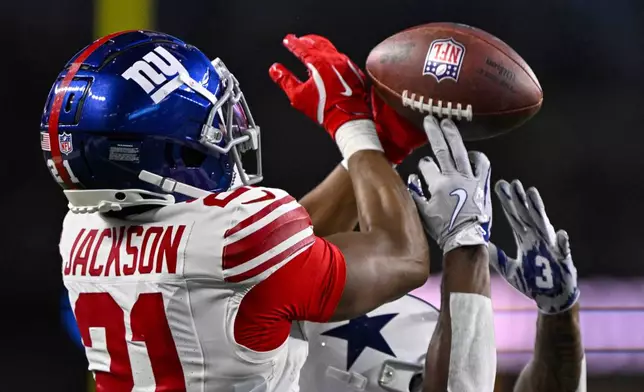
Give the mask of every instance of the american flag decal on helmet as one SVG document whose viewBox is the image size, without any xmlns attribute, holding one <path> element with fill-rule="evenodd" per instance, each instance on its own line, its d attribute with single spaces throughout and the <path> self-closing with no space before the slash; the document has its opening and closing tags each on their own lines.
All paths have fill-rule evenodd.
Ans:
<svg viewBox="0 0 644 392">
<path fill-rule="evenodd" d="M 44 151 L 51 151 L 50 138 L 48 132 L 40 132 L 41 145 L 41 149 Z"/>
</svg>

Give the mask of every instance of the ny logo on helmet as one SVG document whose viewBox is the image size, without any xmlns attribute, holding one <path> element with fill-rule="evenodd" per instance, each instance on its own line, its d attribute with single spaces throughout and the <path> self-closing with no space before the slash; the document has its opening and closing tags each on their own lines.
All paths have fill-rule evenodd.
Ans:
<svg viewBox="0 0 644 392">
<path fill-rule="evenodd" d="M 157 104 L 183 84 L 180 78 L 180 74 L 188 75 L 187 71 L 179 61 L 172 54 L 162 47 L 156 47 L 155 49 L 144 56 L 143 59 L 136 62 L 121 75 L 124 79 L 135 81 L 150 97 Z M 174 76 L 174 78 L 167 82 L 168 78 Z M 153 64 L 161 73 L 154 69 Z"/>
</svg>

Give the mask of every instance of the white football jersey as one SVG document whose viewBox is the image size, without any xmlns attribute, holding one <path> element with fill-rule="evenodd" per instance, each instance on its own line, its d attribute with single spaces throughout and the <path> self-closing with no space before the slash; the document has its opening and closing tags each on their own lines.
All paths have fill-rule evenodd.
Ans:
<svg viewBox="0 0 644 392">
<path fill-rule="evenodd" d="M 339 268 L 329 276 L 339 276 L 331 284 L 336 288 L 329 300 L 320 298 L 317 313 L 309 309 L 276 321 L 275 310 L 283 299 L 297 296 L 290 286 L 270 280 L 290 280 L 289 274 L 299 274 L 323 257 L 329 260 L 329 252 L 315 251 L 316 247 L 333 246 L 314 236 L 309 216 L 302 206 L 283 190 L 258 187 L 243 187 L 236 190 L 120 218 L 98 214 L 68 214 L 64 222 L 60 245 L 63 262 L 63 277 L 86 350 L 90 370 L 94 372 L 98 391 L 200 391 L 297 391 L 298 375 L 307 354 L 289 355 L 288 341 L 289 317 L 295 317 L 325 319 L 336 306 L 344 284 L 343 259 L 334 251 L 332 264 Z"/>
</svg>

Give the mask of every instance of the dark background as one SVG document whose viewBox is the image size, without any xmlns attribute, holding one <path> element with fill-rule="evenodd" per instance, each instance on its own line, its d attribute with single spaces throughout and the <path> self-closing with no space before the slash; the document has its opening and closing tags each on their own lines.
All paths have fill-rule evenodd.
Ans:
<svg viewBox="0 0 644 392">
<path fill-rule="evenodd" d="M 545 99 L 543 109 L 531 122 L 511 134 L 467 146 L 484 151 L 491 158 L 494 180 L 520 178 L 524 184 L 539 187 L 554 226 L 569 230 L 579 276 L 644 277 L 644 247 L 640 246 L 644 219 L 643 134 L 639 119 L 644 109 L 644 4 L 636 0 L 587 1 L 579 0 L 415 0 L 337 0 L 209 1 L 203 0 L 157 1 L 156 29 L 178 36 L 200 48 L 211 57 L 221 57 L 240 80 L 256 120 L 262 127 L 266 185 L 284 188 L 299 197 L 318 183 L 341 159 L 336 147 L 324 132 L 289 106 L 285 96 L 267 77 L 267 69 L 276 60 L 296 69 L 303 69 L 280 44 L 286 33 L 325 35 L 361 65 L 372 47 L 392 33 L 420 23 L 443 21 L 460 22 L 482 28 L 506 41 L 530 64 L 542 84 Z M 59 325 L 58 306 L 61 282 L 57 241 L 66 206 L 65 198 L 47 172 L 38 143 L 39 118 L 49 89 L 67 59 L 94 39 L 92 2 L 87 0 L 0 1 L 1 124 L 4 141 L 0 156 L 1 200 L 3 219 L 0 253 L 4 311 L 0 337 L 0 391 L 84 391 L 85 376 L 83 355 L 73 347 Z M 507 249 L 514 245 L 509 230 L 497 207 L 493 239 Z M 413 170 L 422 149 L 399 168 L 405 175 Z M 440 257 L 434 257 L 434 272 L 440 268 Z"/>
</svg>

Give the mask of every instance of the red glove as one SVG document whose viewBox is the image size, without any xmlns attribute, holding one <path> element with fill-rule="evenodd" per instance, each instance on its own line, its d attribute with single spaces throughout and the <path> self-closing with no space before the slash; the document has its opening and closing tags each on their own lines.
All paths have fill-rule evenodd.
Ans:
<svg viewBox="0 0 644 392">
<path fill-rule="evenodd" d="M 373 111 L 373 115 L 378 135 L 386 156 L 391 163 L 396 164 L 400 164 L 412 151 L 428 142 L 425 132 L 400 115 L 383 101 L 372 87 L 371 92 L 371 100 Z"/>
<path fill-rule="evenodd" d="M 304 113 L 310 118 L 323 126 L 335 141 L 335 133 L 339 127 L 349 121 L 372 118 L 368 95 L 365 85 L 363 73 L 345 54 L 339 53 L 332 43 L 325 38 L 317 35 L 307 35 L 299 38 L 291 33 L 284 38 L 283 45 L 308 67 L 309 78 L 305 82 L 301 81 L 280 63 L 273 64 L 269 70 L 269 75 L 287 95 L 293 107 Z"/>
</svg>

